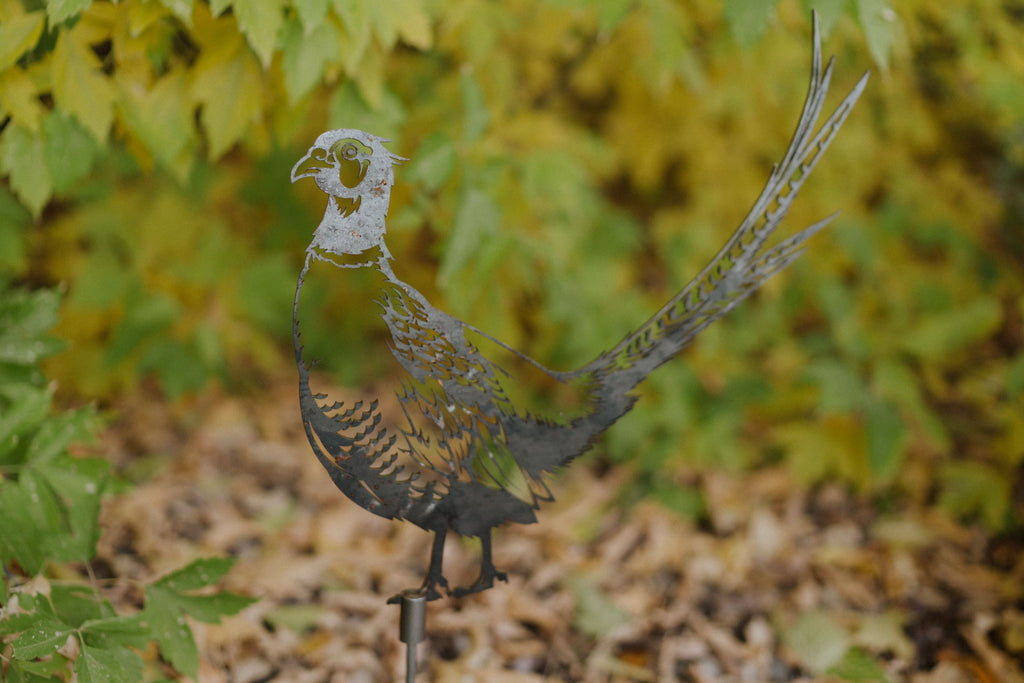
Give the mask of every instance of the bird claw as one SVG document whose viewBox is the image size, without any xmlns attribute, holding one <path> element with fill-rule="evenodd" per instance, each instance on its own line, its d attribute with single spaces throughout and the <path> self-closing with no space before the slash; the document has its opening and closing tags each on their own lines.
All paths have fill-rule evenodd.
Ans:
<svg viewBox="0 0 1024 683">
<path fill-rule="evenodd" d="M 442 576 L 435 579 L 428 578 L 420 588 L 403 591 L 391 597 L 387 600 L 387 604 L 400 604 L 405 597 L 410 596 L 425 596 L 427 601 L 432 601 L 445 597 L 437 589 L 437 585 L 446 590 L 449 584 L 445 578 Z"/>
<path fill-rule="evenodd" d="M 481 574 L 480 576 L 472 585 L 464 587 L 459 587 L 451 591 L 450 595 L 454 597 L 461 597 L 488 589 L 492 587 L 495 579 L 508 583 L 507 573 L 498 571 L 492 568 L 492 569 Z"/>
</svg>

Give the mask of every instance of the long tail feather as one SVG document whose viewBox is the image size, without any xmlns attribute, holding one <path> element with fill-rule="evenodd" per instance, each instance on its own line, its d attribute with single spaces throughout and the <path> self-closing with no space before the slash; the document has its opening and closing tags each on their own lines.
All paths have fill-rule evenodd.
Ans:
<svg viewBox="0 0 1024 683">
<path fill-rule="evenodd" d="M 820 36 L 815 18 L 812 69 L 809 90 L 798 124 L 783 160 L 774 167 L 764 189 L 743 221 L 711 262 L 643 326 L 585 368 L 583 372 L 594 372 L 606 377 L 604 384 L 624 392 L 631 389 L 656 367 L 674 356 L 707 326 L 725 314 L 798 256 L 807 240 L 831 221 L 830 217 L 811 226 L 765 252 L 765 244 L 787 213 L 800 188 L 822 156 L 864 90 L 868 77 L 866 73 L 815 134 L 815 125 L 822 110 L 832 74 L 833 60 L 822 70 Z M 617 381 L 609 382 L 611 374 L 620 377 Z"/>
</svg>

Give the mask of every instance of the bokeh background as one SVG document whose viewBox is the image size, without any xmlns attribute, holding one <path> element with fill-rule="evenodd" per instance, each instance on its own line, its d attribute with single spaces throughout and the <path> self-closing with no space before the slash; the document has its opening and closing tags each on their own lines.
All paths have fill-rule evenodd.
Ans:
<svg viewBox="0 0 1024 683">
<path fill-rule="evenodd" d="M 1024 5 L 1014 1 L 840 0 L 681 1 L 671 0 L 457 0 L 127 0 L 120 2 L 0 0 L 0 295 L 31 324 L 7 310 L 5 343 L 32 338 L 33 352 L 3 355 L 0 409 L 14 416 L 29 384 L 44 412 L 92 404 L 114 426 L 121 406 L 141 401 L 167 403 L 184 422 L 208 394 L 252 397 L 291 372 L 290 306 L 304 248 L 324 206 L 317 188 L 288 184 L 289 169 L 323 129 L 357 127 L 390 138 L 390 149 L 410 160 L 396 168 L 388 237 L 398 273 L 441 307 L 555 368 L 577 368 L 639 325 L 708 260 L 744 216 L 792 134 L 809 78 L 812 7 L 819 13 L 825 55 L 836 55 L 829 112 L 866 69 L 873 71 L 867 90 L 790 212 L 784 235 L 838 210 L 833 226 L 815 238 L 805 255 L 643 384 L 639 406 L 596 447 L 591 461 L 622 473 L 621 501 L 653 498 L 683 518 L 699 521 L 709 513 L 701 473 L 783 467 L 802 488 L 834 481 L 877 509 L 932 508 L 993 538 L 1019 538 L 1024 520 Z M 304 323 L 308 354 L 343 353 L 352 358 L 334 380 L 352 389 L 385 384 L 376 364 L 381 342 L 359 333 L 377 309 L 356 282 L 317 293 L 322 318 Z M 4 477 L 14 482 L 20 456 L 12 445 Z M 61 350 L 41 333 L 50 320 Z"/>
<path fill-rule="evenodd" d="M 64 288 L 57 334 L 69 347 L 45 366 L 64 395 L 109 402 L 151 380 L 171 402 L 221 383 L 231 391 L 257 391 L 264 377 L 288 371 L 289 305 L 304 247 L 323 207 L 316 188 L 289 186 L 287 172 L 320 130 L 356 126 L 392 138 L 391 149 L 411 160 L 397 170 L 388 237 L 401 274 L 440 306 L 554 367 L 576 368 L 632 330 L 697 271 L 741 219 L 791 135 L 809 77 L 810 7 L 818 4 L 827 53 L 836 55 L 832 105 L 867 68 L 875 72 L 865 95 L 790 214 L 791 231 L 838 210 L 841 214 L 796 266 L 698 340 L 683 361 L 662 368 L 644 387 L 639 409 L 612 431 L 599 450 L 645 477 L 644 488 L 694 513 L 700 505 L 676 484 L 693 467 L 748 468 L 766 460 L 786 460 L 806 483 L 838 476 L 867 492 L 929 500 L 1000 530 L 1021 522 L 1024 439 L 1021 267 L 1024 256 L 1024 36 L 1014 3 L 828 3 L 530 2 L 296 2 L 71 2 L 31 11 L 31 3 L 3 3 L 0 268 L 9 285 Z M 357 289 L 323 298 L 323 318 L 305 332 L 310 350 L 343 347 L 354 360 L 338 380 L 356 386 L 374 379 L 377 341 L 358 334 L 365 316 L 376 315 L 368 293 Z"/>
</svg>

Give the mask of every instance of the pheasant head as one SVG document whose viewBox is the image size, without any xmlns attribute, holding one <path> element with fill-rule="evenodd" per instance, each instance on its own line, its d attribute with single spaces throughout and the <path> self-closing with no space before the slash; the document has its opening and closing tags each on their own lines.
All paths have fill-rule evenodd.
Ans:
<svg viewBox="0 0 1024 683">
<path fill-rule="evenodd" d="M 386 140 L 355 129 L 336 129 L 321 134 L 307 153 L 292 169 L 291 178 L 293 182 L 301 178 L 312 177 L 320 189 L 328 195 L 328 202 L 324 217 L 314 234 L 310 248 L 323 255 L 347 256 L 360 255 L 379 247 L 384 256 L 388 253 L 384 244 L 385 222 L 394 177 L 392 167 L 403 159 L 388 151 L 383 144 Z"/>
</svg>

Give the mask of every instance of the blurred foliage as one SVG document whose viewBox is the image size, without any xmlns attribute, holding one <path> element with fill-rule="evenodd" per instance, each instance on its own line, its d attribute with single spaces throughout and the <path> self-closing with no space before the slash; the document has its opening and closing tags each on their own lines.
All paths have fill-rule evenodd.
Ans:
<svg viewBox="0 0 1024 683">
<path fill-rule="evenodd" d="M 839 209 L 843 213 L 794 267 L 701 336 L 681 361 L 668 364 L 645 384 L 638 409 L 609 432 L 605 452 L 635 468 L 644 490 L 687 513 L 701 510 L 700 501 L 676 493 L 696 469 L 712 465 L 740 469 L 783 460 L 808 484 L 836 476 L 881 500 L 932 503 L 1000 530 L 1024 521 L 1024 62 L 1024 8 L 1017 2 L 907 0 L 894 9 L 881 0 L 728 1 L 432 0 L 165 0 L 0 2 L 0 174 L 0 265 L 5 278 L 30 285 L 68 283 L 59 332 L 71 346 L 48 366 L 67 391 L 103 399 L 133 389 L 152 375 L 171 397 L 200 390 L 214 379 L 244 390 L 287 363 L 289 306 L 302 251 L 324 201 L 314 187 L 289 187 L 287 170 L 325 127 L 359 127 L 392 138 L 391 149 L 411 160 L 398 169 L 389 225 L 399 273 L 440 306 L 554 367 L 577 367 L 636 327 L 711 257 L 756 196 L 796 122 L 809 71 L 811 6 L 819 10 L 828 52 L 837 55 L 834 89 L 849 88 L 872 60 L 880 71 L 792 210 L 791 231 Z M 324 317 L 306 329 L 310 356 L 330 347 L 354 358 L 340 380 L 357 385 L 374 378 L 376 341 L 362 336 L 371 296 L 354 280 L 342 292 L 319 291 Z"/>
<path fill-rule="evenodd" d="M 92 581 L 74 580 L 94 557 L 100 534 L 100 508 L 111 482 L 111 463 L 102 458 L 72 455 L 71 446 L 91 440 L 99 426 L 92 407 L 56 413 L 51 409 L 53 387 L 47 385 L 38 363 L 64 346 L 47 333 L 57 321 L 59 294 L 45 289 L 28 292 L 0 284 L 0 567 L 0 644 L 4 653 L 0 681 L 68 681 L 73 670 L 77 681 L 142 681 L 144 663 L 137 651 L 154 642 L 172 667 L 197 679 L 199 665 L 198 650 L 185 615 L 212 624 L 252 603 L 253 599 L 226 592 L 195 596 L 194 591 L 215 584 L 233 566 L 234 558 L 201 559 L 145 586 L 145 608 L 134 614 L 118 614 L 98 585 L 90 569 L 85 569 Z"/>
</svg>

